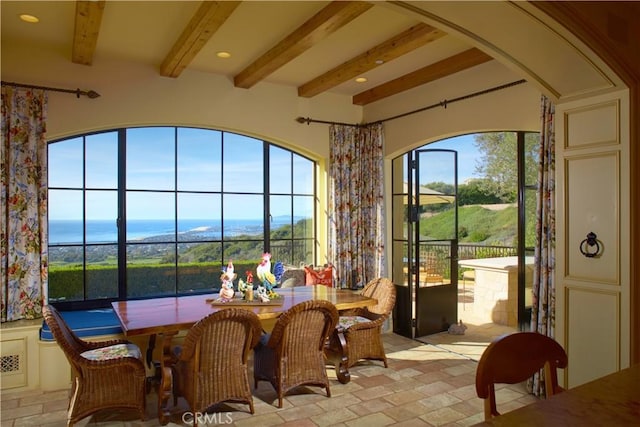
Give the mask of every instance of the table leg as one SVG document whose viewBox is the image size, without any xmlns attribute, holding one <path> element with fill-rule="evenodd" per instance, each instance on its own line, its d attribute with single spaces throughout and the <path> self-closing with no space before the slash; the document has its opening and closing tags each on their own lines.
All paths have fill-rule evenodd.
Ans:
<svg viewBox="0 0 640 427">
<path fill-rule="evenodd" d="M 155 348 L 156 342 L 156 334 L 150 335 L 147 349 L 146 354 L 146 361 L 147 365 L 150 369 L 153 368 L 154 375 L 147 378 L 146 389 L 147 395 L 151 390 L 153 388 L 158 389 L 161 379 L 160 361 L 153 361 L 153 352 Z"/>
<path fill-rule="evenodd" d="M 166 332 L 162 334 L 162 342 L 163 354 L 161 358 L 160 365 L 161 381 L 158 390 L 158 417 L 161 425 L 165 425 L 168 424 L 170 412 L 167 406 L 169 398 L 171 395 L 173 386 L 172 369 L 172 364 L 171 343 L 173 336 L 177 334 L 177 330 L 176 332 Z"/>
<path fill-rule="evenodd" d="M 348 370 L 348 345 L 344 333 L 344 329 L 339 328 L 334 331 L 329 340 L 329 343 L 325 352 L 330 363 L 331 363 L 335 366 L 336 376 L 339 382 L 343 384 L 350 382 L 350 374 Z"/>
</svg>

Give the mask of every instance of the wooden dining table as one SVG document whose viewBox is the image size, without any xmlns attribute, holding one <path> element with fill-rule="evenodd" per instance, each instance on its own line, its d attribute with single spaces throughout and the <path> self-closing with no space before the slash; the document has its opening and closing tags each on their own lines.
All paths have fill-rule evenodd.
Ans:
<svg viewBox="0 0 640 427">
<path fill-rule="evenodd" d="M 587 427 L 592 426 L 640 426 L 640 364 L 638 364 L 554 395 L 547 399 L 541 399 L 534 403 L 500 415 L 482 423 L 475 426 L 520 426 L 524 427 L 565 426 Z"/>
<path fill-rule="evenodd" d="M 111 304 L 126 336 L 137 336 L 146 335 L 150 336 L 146 362 L 150 363 L 156 336 L 160 337 L 162 348 L 162 356 L 159 362 L 160 384 L 158 391 L 158 416 L 161 424 L 166 425 L 170 413 L 167 405 L 172 389 L 172 340 L 179 332 L 188 330 L 199 320 L 216 311 L 231 307 L 240 307 L 254 312 L 264 322 L 272 322 L 284 312 L 296 304 L 311 300 L 327 300 L 334 304 L 339 311 L 375 305 L 378 300 L 366 297 L 354 291 L 332 288 L 320 285 L 275 289 L 280 298 L 268 303 L 261 303 L 257 301 L 243 302 L 238 298 L 226 303 L 220 302 L 218 294 L 207 294 L 173 297 L 163 297 L 140 300 L 116 301 Z M 343 336 L 338 340 L 343 344 L 342 355 L 336 366 L 336 376 L 341 383 L 349 383 L 350 376 L 348 371 L 346 341 Z"/>
</svg>

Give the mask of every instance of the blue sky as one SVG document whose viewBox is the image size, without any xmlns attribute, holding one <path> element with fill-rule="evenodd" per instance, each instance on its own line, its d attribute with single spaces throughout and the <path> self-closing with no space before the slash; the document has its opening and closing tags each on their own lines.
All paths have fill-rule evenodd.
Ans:
<svg viewBox="0 0 640 427">
<path fill-rule="evenodd" d="M 469 134 L 451 138 L 426 145 L 424 148 L 432 149 L 433 148 L 451 149 L 458 151 L 458 183 L 462 184 L 468 179 L 473 177 L 477 178 L 478 176 L 475 172 L 476 165 L 481 159 L 481 154 L 475 145 L 474 134 Z M 437 164 L 430 167 L 437 168 Z M 445 168 L 447 165 L 443 165 Z M 437 171 L 434 173 L 437 175 Z"/>
</svg>

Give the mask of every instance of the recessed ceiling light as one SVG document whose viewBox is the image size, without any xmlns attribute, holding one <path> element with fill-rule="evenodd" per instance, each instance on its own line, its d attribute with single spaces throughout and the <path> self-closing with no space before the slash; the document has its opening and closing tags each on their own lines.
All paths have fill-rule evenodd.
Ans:
<svg viewBox="0 0 640 427">
<path fill-rule="evenodd" d="M 358 83 L 362 83 L 367 82 L 367 78 L 363 77 L 359 77 L 354 80 Z"/>
<path fill-rule="evenodd" d="M 379 59 L 375 61 L 375 64 L 380 65 L 381 65 L 385 62 L 384 61 L 383 59 Z"/>
<path fill-rule="evenodd" d="M 40 19 L 35 16 L 27 14 L 22 14 L 18 16 L 21 17 L 19 18 L 25 22 L 32 23 L 38 23 Z"/>
<path fill-rule="evenodd" d="M 231 54 L 229 52 L 225 51 L 220 51 L 216 53 L 217 57 L 225 59 L 231 57 Z"/>
</svg>

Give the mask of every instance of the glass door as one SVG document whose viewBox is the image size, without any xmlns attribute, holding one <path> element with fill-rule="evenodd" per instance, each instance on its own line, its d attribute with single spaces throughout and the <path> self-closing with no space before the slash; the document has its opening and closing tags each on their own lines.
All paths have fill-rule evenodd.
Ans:
<svg viewBox="0 0 640 427">
<path fill-rule="evenodd" d="M 457 152 L 452 150 L 432 149 L 416 150 L 413 193 L 415 206 L 412 210 L 412 219 L 414 237 L 413 254 L 413 274 L 416 285 L 415 310 L 415 336 L 419 337 L 444 331 L 452 324 L 457 322 L 458 294 L 458 248 L 457 175 Z"/>
</svg>

